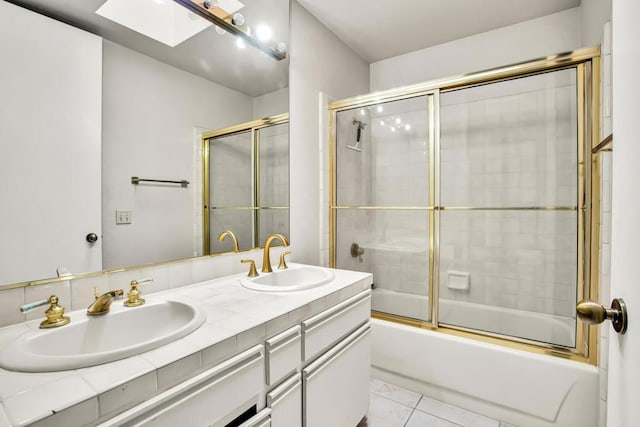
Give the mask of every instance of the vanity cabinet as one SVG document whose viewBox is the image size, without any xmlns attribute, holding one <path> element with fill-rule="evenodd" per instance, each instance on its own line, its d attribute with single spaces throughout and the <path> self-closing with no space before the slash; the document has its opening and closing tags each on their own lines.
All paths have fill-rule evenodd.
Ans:
<svg viewBox="0 0 640 427">
<path fill-rule="evenodd" d="M 257 403 L 264 387 L 264 345 L 258 345 L 132 408 L 100 425 L 104 427 L 128 426 L 163 427 L 172 427 L 181 425 L 198 426 L 223 426 Z M 261 426 L 270 424 L 255 424 L 255 426 Z"/>
<path fill-rule="evenodd" d="M 268 387 L 276 384 L 287 375 L 297 370 L 301 361 L 301 327 L 297 325 L 267 340 L 265 345 L 267 361 L 266 366 L 266 383 Z"/>
<path fill-rule="evenodd" d="M 349 426 L 356 426 L 369 409 L 370 337 L 370 326 L 367 322 L 333 348 L 303 369 L 304 427 Z"/>
<path fill-rule="evenodd" d="M 272 427 L 271 418 L 271 410 L 267 408 L 261 411 L 253 417 L 240 425 L 240 427 Z"/>
<path fill-rule="evenodd" d="M 268 339 L 262 343 L 122 413 L 99 425 L 103 427 L 127 426 L 164 427 L 180 425 L 222 427 L 253 407 L 259 412 L 244 423 L 240 427 L 355 427 L 369 408 L 370 326 L 370 290 L 366 290 Z"/>
<path fill-rule="evenodd" d="M 296 373 L 267 394 L 267 405 L 271 412 L 272 425 L 275 427 L 298 427 L 302 425 L 302 385 L 300 373 Z"/>
<path fill-rule="evenodd" d="M 336 344 L 360 326 L 369 321 L 370 317 L 371 303 L 371 291 L 367 290 L 325 311 L 302 322 L 303 346 L 303 360 L 306 364 L 311 361 Z"/>
</svg>

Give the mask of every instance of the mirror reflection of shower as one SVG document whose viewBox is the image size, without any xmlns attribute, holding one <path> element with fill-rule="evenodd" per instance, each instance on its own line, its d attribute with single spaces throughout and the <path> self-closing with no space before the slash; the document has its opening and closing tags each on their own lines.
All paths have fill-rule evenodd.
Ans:
<svg viewBox="0 0 640 427">
<path fill-rule="evenodd" d="M 360 147 L 361 140 L 362 136 L 362 131 L 366 128 L 367 124 L 360 120 L 358 120 L 354 118 L 352 124 L 353 122 L 353 125 L 357 126 L 356 131 L 356 141 L 354 145 L 347 145 L 346 148 L 361 152 L 362 150 Z"/>
</svg>

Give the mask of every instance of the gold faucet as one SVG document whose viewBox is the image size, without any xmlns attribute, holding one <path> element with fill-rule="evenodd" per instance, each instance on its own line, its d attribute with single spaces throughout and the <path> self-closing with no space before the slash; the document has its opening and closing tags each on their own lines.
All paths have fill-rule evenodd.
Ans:
<svg viewBox="0 0 640 427">
<path fill-rule="evenodd" d="M 269 251 L 273 240 L 277 239 L 281 242 L 284 247 L 289 246 L 289 243 L 284 235 L 277 233 L 270 235 L 267 239 L 265 243 L 263 256 L 262 273 L 268 273 L 272 272 L 270 260 L 270 256 Z"/>
<path fill-rule="evenodd" d="M 65 325 L 70 322 L 70 318 L 64 315 L 65 310 L 62 306 L 58 305 L 58 297 L 52 294 L 48 299 L 23 305 L 20 309 L 21 312 L 26 313 L 38 307 L 48 304 L 50 305 L 48 309 L 45 312 L 46 319 L 40 323 L 40 328 L 44 329 L 49 328 L 53 328 Z"/>
<path fill-rule="evenodd" d="M 283 269 L 288 269 L 285 258 L 286 256 L 291 254 L 291 251 L 284 251 L 286 252 L 281 253 L 279 262 L 278 269 L 282 270 Z"/>
<path fill-rule="evenodd" d="M 127 299 L 124 303 L 124 306 L 129 307 L 136 307 L 145 304 L 146 300 L 140 297 L 141 294 L 138 288 L 139 285 L 153 282 L 153 278 L 144 278 L 146 279 L 133 280 L 130 284 L 130 290 L 127 294 Z"/>
<path fill-rule="evenodd" d="M 219 236 L 218 239 L 221 243 L 228 235 L 232 240 L 234 245 L 234 252 L 237 253 L 239 252 L 239 247 L 237 239 L 235 235 L 232 231 L 228 230 L 224 230 Z"/>
<path fill-rule="evenodd" d="M 123 296 L 124 292 L 122 289 L 110 291 L 98 296 L 97 288 L 94 288 L 95 301 L 87 308 L 87 315 L 101 315 L 106 314 L 109 310 L 112 302 L 115 299 Z"/>
</svg>

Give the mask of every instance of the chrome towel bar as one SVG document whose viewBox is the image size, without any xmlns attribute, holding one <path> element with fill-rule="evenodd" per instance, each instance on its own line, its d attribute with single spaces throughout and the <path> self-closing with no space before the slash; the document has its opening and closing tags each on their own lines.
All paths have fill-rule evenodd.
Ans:
<svg viewBox="0 0 640 427">
<path fill-rule="evenodd" d="M 183 187 L 185 188 L 189 186 L 189 181 L 185 180 L 176 181 L 174 180 L 165 180 L 145 179 L 137 177 L 132 177 L 131 179 L 131 183 L 135 185 L 137 185 L 141 182 L 148 182 L 163 183 L 180 184 L 182 188 Z"/>
</svg>

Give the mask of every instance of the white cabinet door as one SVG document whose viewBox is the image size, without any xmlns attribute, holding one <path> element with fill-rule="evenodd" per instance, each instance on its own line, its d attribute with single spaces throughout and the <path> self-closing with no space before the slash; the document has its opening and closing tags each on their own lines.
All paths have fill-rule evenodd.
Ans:
<svg viewBox="0 0 640 427">
<path fill-rule="evenodd" d="M 303 370 L 304 422 L 304 427 L 355 427 L 369 409 L 370 342 L 370 326 L 368 322 Z"/>
<path fill-rule="evenodd" d="M 300 427 L 302 424 L 302 390 L 301 375 L 297 373 L 267 394 L 267 404 L 271 411 L 271 422 L 273 427 Z"/>
<path fill-rule="evenodd" d="M 271 416 L 271 411 L 268 407 L 257 414 L 249 420 L 241 424 L 240 427 L 272 427 L 271 419 L 270 414 Z"/>
<path fill-rule="evenodd" d="M 127 426 L 164 427 L 187 426 L 191 427 L 210 426 L 223 426 L 257 403 L 264 386 L 264 349 L 262 345 L 258 345 L 190 379 L 103 423 L 101 427 Z"/>
</svg>

